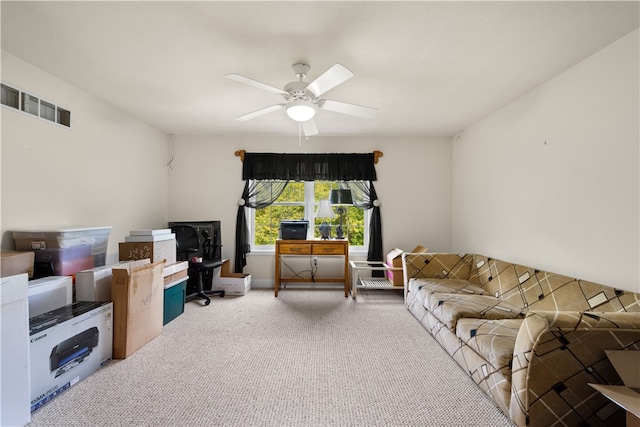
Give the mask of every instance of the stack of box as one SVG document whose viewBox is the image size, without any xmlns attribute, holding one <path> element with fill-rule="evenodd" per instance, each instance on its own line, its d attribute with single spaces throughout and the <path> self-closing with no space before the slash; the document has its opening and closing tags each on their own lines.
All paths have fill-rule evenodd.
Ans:
<svg viewBox="0 0 640 427">
<path fill-rule="evenodd" d="M 385 264 L 390 267 L 402 268 L 402 256 L 403 250 L 398 248 L 394 248 L 386 254 L 385 260 Z M 386 271 L 387 279 L 391 282 L 393 286 L 397 286 L 400 287 L 404 286 L 404 279 L 402 271 Z M 417 246 L 411 251 L 408 253 L 425 253 L 429 250 L 427 248 L 419 245 Z"/>
<path fill-rule="evenodd" d="M 125 237 L 125 242 L 119 242 L 119 261 L 130 260 L 150 259 L 151 263 L 160 261 L 164 259 L 166 264 L 174 264 L 176 261 L 176 245 L 175 234 L 169 229 L 150 229 L 146 230 L 134 230 L 130 231 L 130 235 Z"/>
</svg>

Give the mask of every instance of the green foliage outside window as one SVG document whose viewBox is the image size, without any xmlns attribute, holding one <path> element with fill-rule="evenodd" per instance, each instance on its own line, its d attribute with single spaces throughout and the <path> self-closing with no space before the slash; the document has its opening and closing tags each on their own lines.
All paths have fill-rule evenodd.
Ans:
<svg viewBox="0 0 640 427">
<path fill-rule="evenodd" d="M 256 209 L 255 214 L 255 223 L 254 228 L 255 232 L 254 241 L 256 245 L 274 245 L 278 235 L 280 220 L 296 220 L 305 219 L 305 187 L 304 182 L 290 182 L 276 202 L 272 205 L 264 209 Z M 364 210 L 353 206 L 347 206 L 347 212 L 344 216 L 343 228 L 351 246 L 364 246 Z M 335 229 L 339 224 L 339 217 L 334 206 L 336 215 L 333 219 L 313 218 L 319 200 L 328 199 L 331 188 L 337 188 L 335 183 L 316 181 L 314 185 L 314 201 L 313 212 L 308 213 L 310 226 L 313 226 L 313 232 L 314 238 L 320 238 L 318 227 L 323 221 L 330 221 L 332 226 L 332 236 L 335 236 Z"/>
</svg>

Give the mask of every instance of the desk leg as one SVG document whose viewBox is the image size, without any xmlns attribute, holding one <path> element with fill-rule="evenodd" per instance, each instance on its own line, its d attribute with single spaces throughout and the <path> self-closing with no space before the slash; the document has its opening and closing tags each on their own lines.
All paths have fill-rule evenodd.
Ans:
<svg viewBox="0 0 640 427">
<path fill-rule="evenodd" d="M 348 298 L 349 290 L 349 255 L 348 253 L 349 249 L 348 245 L 349 244 L 345 245 L 345 254 L 344 275 L 344 288 L 345 298 Z"/>
<path fill-rule="evenodd" d="M 359 270 L 355 268 L 352 272 L 353 279 L 352 282 L 352 298 L 355 300 L 357 296 L 357 287 L 359 276 Z"/>
<path fill-rule="evenodd" d="M 280 286 L 280 256 L 278 251 L 276 249 L 275 260 L 275 268 L 274 289 L 274 293 L 275 297 L 278 297 L 278 294 Z"/>
</svg>

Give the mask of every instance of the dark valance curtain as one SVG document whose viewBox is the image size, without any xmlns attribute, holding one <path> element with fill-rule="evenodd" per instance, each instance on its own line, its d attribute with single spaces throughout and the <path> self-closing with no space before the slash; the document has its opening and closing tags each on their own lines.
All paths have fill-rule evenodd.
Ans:
<svg viewBox="0 0 640 427">
<path fill-rule="evenodd" d="M 243 168 L 243 180 L 253 179 L 258 180 L 313 181 L 349 181 L 356 180 L 373 181 L 377 179 L 374 164 L 374 153 L 356 154 L 288 154 L 266 153 L 245 153 Z"/>
<path fill-rule="evenodd" d="M 244 208 L 247 207 L 257 209 L 267 207 L 279 197 L 289 181 L 345 181 L 354 194 L 354 204 L 364 209 L 372 209 L 370 225 L 370 237 L 367 260 L 372 261 L 383 261 L 382 240 L 379 204 L 373 183 L 377 178 L 375 168 L 375 158 L 373 153 L 322 154 L 244 153 L 242 178 L 246 181 L 242 196 L 239 202 L 236 225 L 236 235 L 234 271 L 241 274 L 246 263 L 246 254 L 250 252 L 249 233 Z"/>
</svg>

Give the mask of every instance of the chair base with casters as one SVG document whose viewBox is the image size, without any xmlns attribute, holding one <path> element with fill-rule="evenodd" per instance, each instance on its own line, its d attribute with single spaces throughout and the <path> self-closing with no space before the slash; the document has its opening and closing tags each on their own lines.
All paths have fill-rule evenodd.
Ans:
<svg viewBox="0 0 640 427">
<path fill-rule="evenodd" d="M 198 297 L 204 300 L 204 306 L 209 305 L 211 300 L 210 300 L 209 295 L 218 295 L 221 297 L 225 296 L 225 290 L 204 290 L 204 282 L 203 277 L 208 271 L 212 276 L 215 268 L 218 268 L 223 264 L 221 260 L 210 260 L 204 259 L 200 262 L 195 262 L 189 260 L 190 277 L 194 276 L 195 276 L 196 288 L 196 292 L 185 297 L 185 300 L 189 300 Z"/>
</svg>

